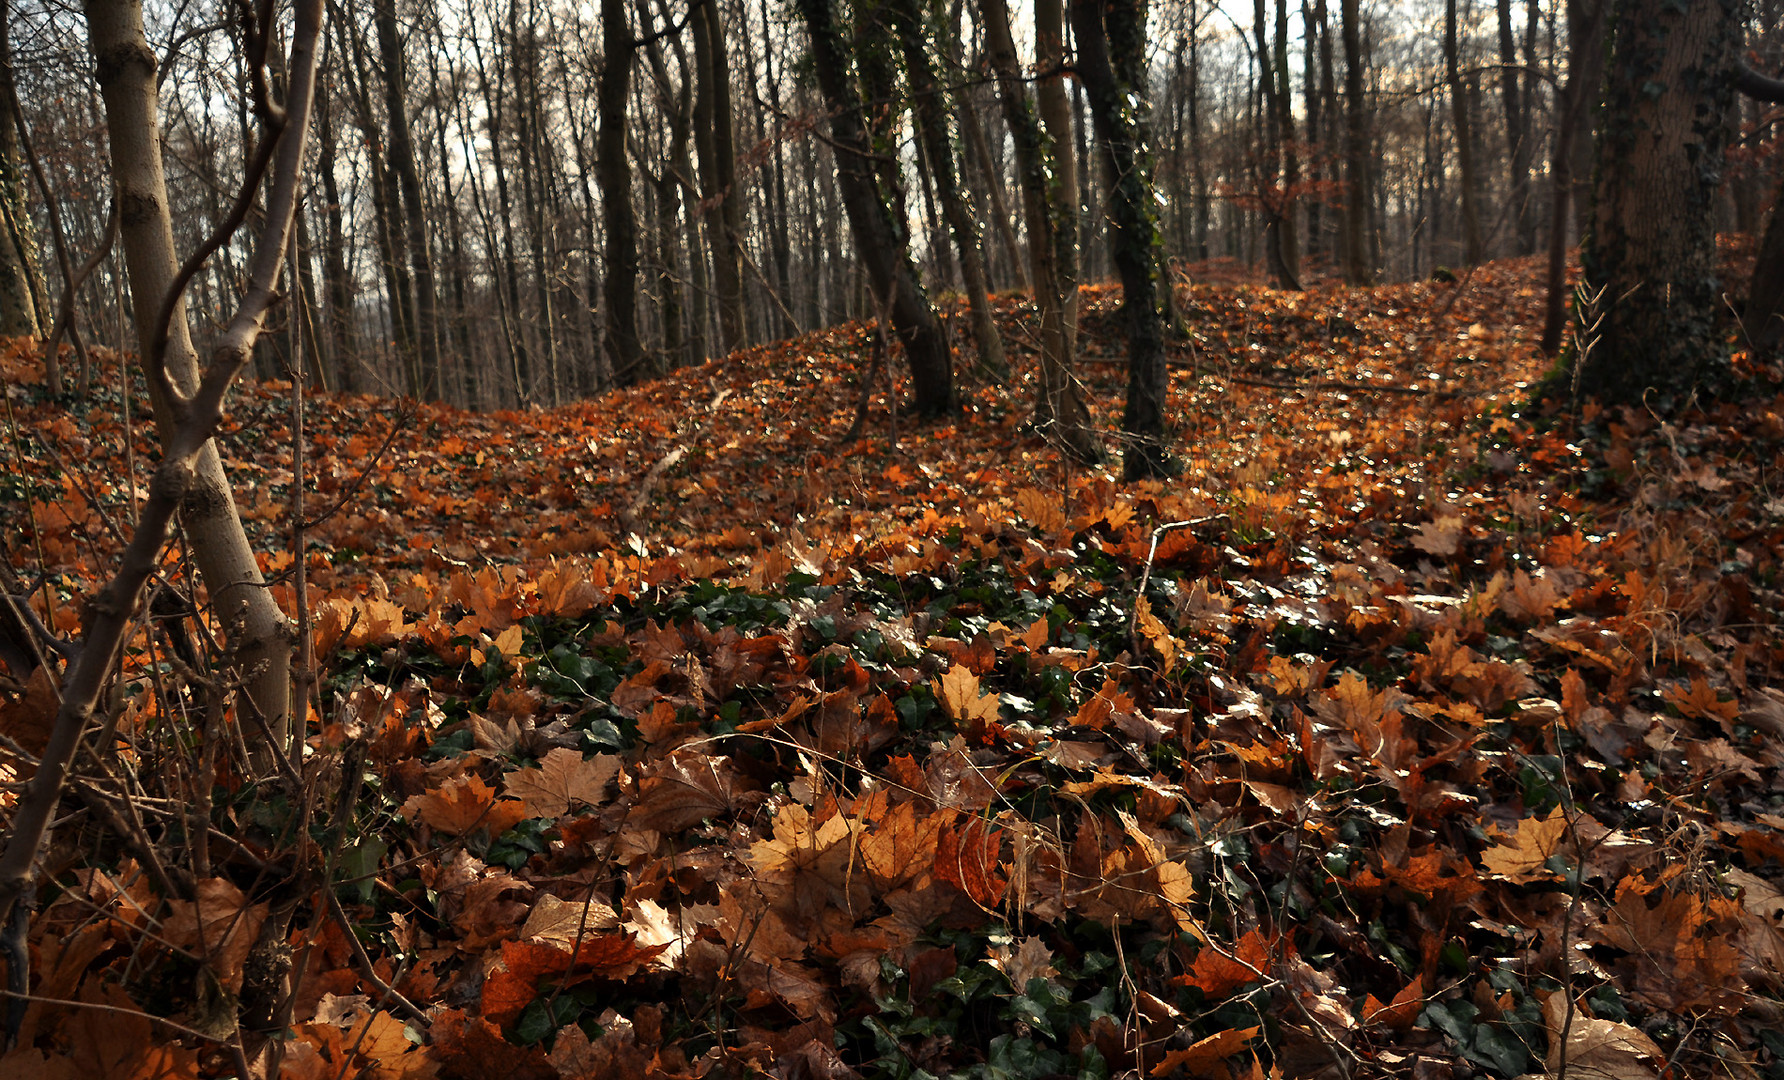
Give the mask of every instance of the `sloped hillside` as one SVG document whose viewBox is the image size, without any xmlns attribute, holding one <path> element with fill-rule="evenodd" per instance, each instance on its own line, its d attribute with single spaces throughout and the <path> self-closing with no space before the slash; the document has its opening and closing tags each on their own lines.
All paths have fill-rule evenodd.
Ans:
<svg viewBox="0 0 1784 1080">
<path fill-rule="evenodd" d="M 167 559 L 173 602 L 145 623 L 53 850 L 32 933 L 32 1000 L 5 1075 L 228 1076 L 269 1061 L 265 1030 L 289 1022 L 281 1075 L 323 1077 L 1023 1077 L 1534 1074 L 1782 1076 L 1778 1002 L 1784 970 L 1784 684 L 1779 571 L 1784 537 L 1784 371 L 1736 360 L 1746 399 L 1665 423 L 1643 412 L 1527 405 L 1539 295 L 1526 262 L 1485 267 L 1467 282 L 1289 294 L 1236 284 L 1184 289 L 1171 385 L 1183 474 L 1135 486 L 1063 461 L 1027 427 L 1033 345 L 1021 301 L 999 302 L 1018 375 L 1008 387 L 968 374 L 963 412 L 940 426 L 890 416 L 870 325 L 812 333 L 562 410 L 488 416 L 371 397 L 310 396 L 301 470 L 294 467 L 289 385 L 244 386 L 222 441 L 275 591 L 295 614 L 298 534 L 309 606 L 312 716 L 302 768 L 252 777 L 204 611 L 177 602 L 190 580 L 177 548 Z M 155 454 L 146 415 L 107 391 L 75 409 L 44 398 L 20 353 L 9 352 L 4 549 L 45 624 L 73 632 Z M 1123 374 L 1116 290 L 1086 293 L 1081 374 L 1114 450 Z M 27 775 L 55 696 L 45 674 L 0 685 L 6 771 Z M 308 524 L 294 533 L 291 506 L 300 470 Z"/>
</svg>

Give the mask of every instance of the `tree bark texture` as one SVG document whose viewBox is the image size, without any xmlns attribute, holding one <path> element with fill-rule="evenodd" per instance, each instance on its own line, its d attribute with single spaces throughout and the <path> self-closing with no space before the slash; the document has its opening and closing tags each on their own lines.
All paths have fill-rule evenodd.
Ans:
<svg viewBox="0 0 1784 1080">
<path fill-rule="evenodd" d="M 1578 202 L 1590 193 L 1591 128 L 1592 106 L 1602 76 L 1603 30 L 1606 0 L 1569 0 L 1567 5 L 1570 58 L 1568 81 L 1559 94 L 1551 220 L 1547 240 L 1545 321 L 1540 346 L 1551 357 L 1558 352 L 1565 327 L 1569 288 L 1565 269 L 1569 230 Z M 1575 172 L 1583 158 L 1576 149 L 1585 144 L 1586 182 Z"/>
<path fill-rule="evenodd" d="M 1519 58 L 1512 20 L 1511 0 L 1496 0 L 1499 48 L 1502 67 L 1500 72 L 1501 94 L 1505 114 L 1509 177 L 1510 219 L 1514 229 L 1512 248 L 1516 255 L 1528 255 L 1534 251 L 1535 233 L 1531 218 L 1529 186 L 1534 139 L 1528 120 L 1528 102 L 1524 97 L 1517 68 Z"/>
<path fill-rule="evenodd" d="M 1294 233 L 1289 185 L 1283 168 L 1285 145 L 1288 137 L 1287 112 L 1277 79 L 1278 66 L 1270 44 L 1265 0 L 1253 0 L 1253 30 L 1263 114 L 1257 125 L 1257 197 L 1263 221 L 1264 256 L 1272 276 L 1281 289 L 1298 290 L 1300 285 L 1295 269 Z"/>
<path fill-rule="evenodd" d="M 1484 251 L 1478 203 L 1478 181 L 1469 94 L 1460 76 L 1459 57 L 1458 0 L 1447 0 L 1444 47 L 1445 68 L 1458 165 L 1463 235 L 1462 263 L 1471 266 L 1483 260 Z"/>
<path fill-rule="evenodd" d="M 1066 206 L 1077 208 L 1083 203 L 1077 155 L 1068 151 L 1074 144 L 1073 111 L 1065 89 L 1065 80 L 1059 70 L 1065 62 L 1063 0 L 1035 0 L 1036 68 L 1040 74 L 1034 87 L 1037 109 L 1043 128 L 1053 147 L 1068 149 L 1054 154 L 1054 181 L 1058 200 Z M 1079 284 L 1082 279 L 1078 214 L 1061 215 L 1055 236 L 1056 262 L 1062 301 L 1061 318 L 1065 355 L 1076 357 L 1079 298 Z"/>
<path fill-rule="evenodd" d="M 1013 135 L 1015 161 L 1027 229 L 1030 273 L 1040 324 L 1040 381 L 1035 422 L 1044 435 L 1078 460 L 1097 461 L 1101 455 L 1091 432 L 1089 412 L 1073 380 L 1074 357 L 1064 330 L 1065 287 L 1058 263 L 1058 238 L 1064 216 L 1077 214 L 1077 207 L 1064 203 L 1055 183 L 1054 156 L 1073 153 L 1072 146 L 1054 147 L 1046 136 L 1022 76 L 1010 30 L 1009 15 L 1005 0 L 980 0 L 980 13 L 988 60 L 994 73 L 1006 122 Z"/>
<path fill-rule="evenodd" d="M 139 349 L 146 358 L 160 350 L 172 385 L 187 395 L 198 388 L 199 368 L 187 325 L 184 301 L 176 297 L 165 344 L 150 340 L 178 268 L 162 156 L 156 80 L 156 59 L 146 40 L 140 0 L 88 0 L 86 7 L 90 47 L 105 110 L 120 217 L 120 238 L 130 282 Z M 179 516 L 208 592 L 215 623 L 224 629 L 232 663 L 245 680 L 249 701 L 280 738 L 287 730 L 292 635 L 287 620 L 267 588 L 242 526 L 215 443 L 207 440 L 194 457 L 192 477 L 182 493 Z M 174 404 L 150 382 L 157 428 L 165 444 L 179 425 Z"/>
<path fill-rule="evenodd" d="M 1154 165 L 1145 98 L 1147 3 L 1143 0 L 1072 0 L 1072 18 L 1078 49 L 1078 65 L 1088 97 L 1110 191 L 1112 260 L 1123 284 L 1123 308 L 1128 335 L 1129 373 L 1123 422 L 1125 439 L 1124 474 L 1128 480 L 1165 474 L 1169 469 L 1165 416 L 1168 377 L 1164 341 L 1165 320 L 1160 295 L 1160 243 L 1153 186 Z"/>
<path fill-rule="evenodd" d="M 1716 348 L 1716 319 L 1719 303 L 1714 231 L 1740 31 L 1739 0 L 1623 0 L 1615 6 L 1598 145 L 1592 226 L 1584 257 L 1586 286 L 1595 310 L 1581 314 L 1582 325 L 1593 328 L 1574 361 L 1580 392 L 1608 402 L 1640 402 L 1651 389 L 1682 399 Z"/>
<path fill-rule="evenodd" d="M 713 249 L 714 285 L 717 293 L 721 352 L 728 353 L 746 345 L 748 329 L 743 297 L 743 199 L 737 181 L 728 51 L 717 0 L 702 0 L 694 5 L 691 21 L 699 76 L 695 105 L 696 148 L 705 185 L 703 200 L 707 208 L 707 238 Z"/>
<path fill-rule="evenodd" d="M 1341 35 L 1346 64 L 1345 79 L 1344 183 L 1344 245 L 1346 277 L 1352 285 L 1370 285 L 1374 279 L 1367 224 L 1368 186 L 1368 129 L 1364 96 L 1365 61 L 1361 47 L 1360 0 L 1341 0 Z"/>
<path fill-rule="evenodd" d="M 1775 352 L 1784 340 L 1784 215 L 1779 212 L 1784 191 L 1774 195 L 1773 208 L 1760 242 L 1749 288 L 1749 297 L 1743 313 L 1745 331 L 1755 349 L 1767 353 Z"/>
<path fill-rule="evenodd" d="M 626 109 L 635 49 L 627 17 L 625 0 L 601 0 L 604 59 L 598 90 L 599 125 L 595 168 L 601 194 L 606 241 L 603 290 L 606 312 L 606 348 L 616 382 L 630 386 L 644 375 L 644 356 L 637 325 L 637 279 L 639 268 L 636 221 L 632 199 L 630 166 L 626 153 Z"/>
<path fill-rule="evenodd" d="M 924 146 L 943 214 L 952 238 L 968 302 L 970 323 L 982 369 L 1001 377 L 1008 369 L 1002 341 L 993 318 L 981 256 L 981 237 L 976 221 L 972 218 L 957 179 L 953 142 L 949 130 L 950 105 L 930 62 L 928 37 L 917 0 L 889 0 L 889 10 L 900 38 L 919 134 Z"/>
<path fill-rule="evenodd" d="M 401 42 L 397 35 L 394 0 L 380 0 L 375 11 L 376 32 L 385 81 L 387 122 L 390 134 L 389 154 L 402 204 L 400 213 L 414 291 L 415 324 L 413 345 L 418 376 L 417 396 L 436 399 L 442 390 L 437 328 L 437 292 L 426 227 L 426 219 L 415 148 L 407 115 L 408 80 Z"/>
<path fill-rule="evenodd" d="M 904 347 L 912 375 L 914 406 L 921 415 L 942 416 L 954 410 L 951 357 L 946 335 L 922 287 L 909 255 L 906 236 L 897 226 L 876 181 L 874 148 L 863 120 L 861 104 L 848 79 L 848 64 L 830 0 L 800 0 L 799 9 L 808 33 L 816 81 L 830 111 L 830 134 L 836 162 L 837 180 L 861 264 L 869 277 L 878 303 L 889 304 L 893 328 Z"/>
<path fill-rule="evenodd" d="M 41 286 L 33 288 L 33 279 L 37 272 L 37 260 L 27 204 L 17 117 L 10 106 L 15 97 L 12 52 L 10 37 L 11 1 L 0 0 L 0 218 L 4 218 L 0 234 L 0 336 L 41 336 L 46 313 L 38 310 L 37 298 L 42 292 Z M 52 385 L 60 381 L 54 357 L 50 358 Z"/>
</svg>

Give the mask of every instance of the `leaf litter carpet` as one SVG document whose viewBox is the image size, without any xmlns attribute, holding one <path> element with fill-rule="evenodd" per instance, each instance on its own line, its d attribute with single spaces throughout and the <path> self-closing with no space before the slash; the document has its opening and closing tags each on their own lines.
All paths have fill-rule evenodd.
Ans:
<svg viewBox="0 0 1784 1080">
<path fill-rule="evenodd" d="M 157 807 L 206 794 L 214 836 L 206 866 L 174 896 L 73 800 L 32 932 L 33 997 L 0 1075 L 114 1080 L 233 1075 L 235 1042 L 266 1063 L 265 1037 L 237 1023 L 265 946 L 295 959 L 280 1076 L 322 1078 L 1372 1076 L 1784 1077 L 1780 608 L 1781 371 L 1746 364 L 1750 397 L 1664 422 L 1643 411 L 1528 406 L 1540 298 L 1533 263 L 1491 264 L 1466 282 L 1288 294 L 1236 283 L 1183 288 L 1170 398 L 1183 474 L 1125 486 L 1108 469 L 1067 466 L 1028 425 L 1034 353 L 1022 301 L 998 301 L 1017 373 L 1006 386 L 966 373 L 961 415 L 940 425 L 889 415 L 872 326 L 851 325 L 744 352 L 588 403 L 482 415 L 385 398 L 319 394 L 307 398 L 303 537 L 315 682 L 302 776 L 256 780 L 200 751 L 219 631 L 204 612 L 146 623 L 127 659 L 103 748 L 135 777 L 149 838 L 179 857 L 187 823 Z M 155 456 L 145 405 L 105 390 L 74 410 L 43 396 L 32 359 L 6 354 L 11 427 L 0 536 L 44 623 L 69 633 L 110 564 Z M 295 614 L 291 387 L 244 385 L 221 442 L 272 587 Z M 1080 376 L 1114 454 L 1123 374 L 1117 291 L 1086 291 Z M 0 685 L 8 778 L 28 776 L 55 698 L 45 673 Z M 167 557 L 168 588 L 191 581 L 178 545 Z M 863 437 L 842 444 L 868 377 Z"/>
</svg>

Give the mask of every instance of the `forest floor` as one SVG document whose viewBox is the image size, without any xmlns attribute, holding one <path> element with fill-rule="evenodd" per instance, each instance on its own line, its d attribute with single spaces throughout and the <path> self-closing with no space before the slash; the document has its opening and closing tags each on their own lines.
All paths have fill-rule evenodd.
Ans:
<svg viewBox="0 0 1784 1080">
<path fill-rule="evenodd" d="M 861 324 L 812 333 L 558 410 L 482 415 L 370 396 L 309 395 L 304 406 L 303 544 L 317 689 L 303 776 L 249 781 L 231 763 L 207 662 L 178 660 L 195 620 L 166 605 L 132 647 L 91 777 L 136 800 L 70 802 L 32 933 L 32 1001 L 0 1075 L 61 1080 L 227 1077 L 265 1050 L 250 1023 L 269 983 L 263 937 L 298 958 L 286 1078 L 985 1077 L 1521 1077 L 1784 1076 L 1784 370 L 1735 360 L 1750 396 L 1665 421 L 1641 410 L 1529 405 L 1541 295 L 1534 261 L 1486 265 L 1466 281 L 1288 293 L 1236 283 L 1187 285 L 1171 377 L 1182 477 L 1127 486 L 1106 469 L 1069 468 L 1030 428 L 1033 323 L 1019 299 L 999 300 L 1017 375 L 1008 386 L 966 374 L 961 415 L 942 424 L 889 416 L 882 370 L 871 382 L 862 437 L 845 444 L 876 337 Z M 146 407 L 107 388 L 74 410 L 41 394 L 34 361 L 9 352 L 0 535 L 46 623 L 69 632 L 109 566 L 155 455 Z M 274 590 L 296 612 L 291 386 L 243 385 L 220 442 Z M 1113 453 L 1124 378 L 1117 289 L 1085 291 L 1081 374 Z M 1 770 L 27 774 L 55 697 L 45 675 L 0 686 Z M 82 807 L 104 804 L 141 815 L 131 848 Z M 189 840 L 190 806 L 209 807 L 209 840 Z M 189 873 L 146 873 L 150 853 Z M 167 580 L 189 580 L 176 547 Z"/>
</svg>

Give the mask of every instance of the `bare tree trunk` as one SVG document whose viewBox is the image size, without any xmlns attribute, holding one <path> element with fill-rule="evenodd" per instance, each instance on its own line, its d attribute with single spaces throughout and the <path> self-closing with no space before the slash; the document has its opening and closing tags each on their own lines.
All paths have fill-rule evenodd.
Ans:
<svg viewBox="0 0 1784 1080">
<path fill-rule="evenodd" d="M 320 0 L 299 5 L 288 69 L 290 76 L 283 131 L 272 157 L 273 181 L 266 203 L 266 225 L 254 252 L 247 289 L 200 380 L 195 358 L 187 355 L 190 390 L 182 390 L 165 362 L 170 355 L 157 348 L 143 358 L 153 398 L 167 407 L 169 424 L 161 429 L 164 457 L 156 471 L 135 532 L 120 557 L 119 568 L 92 605 L 83 649 L 69 666 L 51 731 L 35 771 L 12 814 L 0 864 L 0 925 L 15 927 L 16 904 L 32 882 L 39 852 L 61 798 L 70 766 L 120 660 L 145 588 L 158 568 L 176 516 L 190 507 L 192 490 L 203 488 L 200 462 L 221 419 L 225 395 L 246 364 L 273 300 L 299 189 L 321 17 Z M 134 0 L 95 0 L 87 5 L 90 45 L 112 120 L 112 93 L 144 100 L 119 110 L 134 119 L 154 119 L 155 63 L 142 32 L 141 6 Z M 133 210 L 157 211 L 172 246 L 164 183 L 156 186 L 145 172 L 119 168 L 118 143 L 138 144 L 158 152 L 158 130 L 153 125 L 136 131 L 113 131 L 114 180 Z M 154 296 L 155 313 L 145 336 L 158 340 L 167 306 Z M 147 218 L 127 224 L 126 232 L 155 232 Z M 28 982 L 28 960 L 14 973 Z M 135 147 L 124 152 L 123 161 L 134 164 Z M 178 273 L 170 267 L 164 276 L 170 282 Z M 265 748 L 265 756 L 286 748 Z"/>
<path fill-rule="evenodd" d="M 958 97 L 961 119 L 968 160 L 975 166 L 983 183 L 990 207 L 993 227 L 1001 243 L 1010 272 L 1018 287 L 1026 290 L 1030 283 L 1009 208 L 1002 173 L 990 152 L 983 123 L 969 88 Z"/>
<path fill-rule="evenodd" d="M 1052 179 L 1056 175 L 1041 124 L 1026 90 L 1010 30 L 1009 15 L 1005 0 L 980 0 L 980 16 L 986 39 L 987 57 L 995 74 L 1006 120 L 1014 136 L 1017 169 L 1022 196 L 1034 293 L 1040 317 L 1041 376 L 1037 406 L 1037 428 L 1074 458 L 1089 462 L 1101 457 L 1091 429 L 1089 410 L 1078 393 L 1072 374 L 1074 355 L 1069 352 L 1063 324 L 1064 288 L 1059 276 L 1057 236 L 1062 215 L 1076 215 L 1077 207 L 1063 203 Z"/>
<path fill-rule="evenodd" d="M 1322 182 L 1325 156 L 1323 140 L 1327 120 L 1321 113 L 1326 96 L 1322 91 L 1319 72 L 1322 52 L 1329 62 L 1330 52 L 1326 0 L 1317 0 L 1317 5 L 1301 0 L 1301 10 L 1306 39 L 1303 76 L 1303 93 L 1306 115 L 1306 140 L 1309 151 L 1308 176 L 1311 195 L 1307 200 L 1307 234 L 1303 247 L 1310 262 L 1320 259 L 1324 254 Z"/>
<path fill-rule="evenodd" d="M 4 219 L 4 234 L 0 236 L 0 336 L 40 337 L 45 329 L 46 313 L 39 310 L 38 298 L 43 288 L 32 283 L 38 271 L 30 217 L 26 203 L 17 117 L 11 105 L 16 96 L 10 35 L 11 0 L 0 0 L 0 214 Z M 58 357 L 48 356 L 48 381 L 53 391 L 61 392 Z"/>
<path fill-rule="evenodd" d="M 1342 38 L 1346 62 L 1345 85 L 1345 170 L 1344 223 L 1346 276 L 1352 285 L 1369 285 L 1374 277 L 1367 230 L 1368 169 L 1367 146 L 1367 125 L 1364 96 L 1364 59 L 1361 45 L 1360 0 L 1341 0 Z"/>
<path fill-rule="evenodd" d="M 188 398 L 199 390 L 200 373 L 187 325 L 183 298 L 173 297 L 165 342 L 153 340 L 178 269 L 161 149 L 155 58 L 146 41 L 140 0 L 89 0 L 86 6 L 89 39 L 110 133 L 112 169 L 121 211 L 121 242 L 129 273 L 140 350 L 145 357 L 161 356 L 172 388 Z M 282 742 L 288 735 L 292 631 L 265 583 L 237 513 L 229 483 L 213 441 L 195 452 L 192 476 L 179 505 L 179 516 L 206 586 L 216 623 L 225 630 L 233 666 L 242 674 L 249 702 Z M 190 404 L 169 399 L 155 380 L 149 380 L 157 427 L 164 441 L 171 441 L 189 417 Z M 307 125 L 309 76 L 305 73 L 303 106 L 290 119 Z M 285 221 L 269 222 L 268 228 L 288 229 L 291 208 L 285 207 Z M 250 335 L 236 360 L 245 363 L 253 339 Z M 291 135 L 301 148 L 301 126 Z"/>
<path fill-rule="evenodd" d="M 1073 0 L 1072 13 L 1080 71 L 1087 92 L 1111 192 L 1112 256 L 1123 283 L 1123 306 L 1128 328 L 1129 372 L 1123 430 L 1128 441 L 1124 455 L 1124 476 L 1129 481 L 1170 472 L 1164 414 L 1168 377 L 1164 344 L 1165 321 L 1159 286 L 1158 233 L 1153 214 L 1153 167 L 1146 106 L 1146 0 Z"/>
<path fill-rule="evenodd" d="M 1451 105 L 1452 129 L 1455 139 L 1461 191 L 1462 239 L 1462 263 L 1471 266 L 1481 261 L 1484 256 L 1478 201 L 1478 185 L 1469 97 L 1459 73 L 1458 0 L 1446 0 L 1444 51 L 1446 79 Z"/>
<path fill-rule="evenodd" d="M 1573 358 L 1580 392 L 1609 403 L 1646 403 L 1663 411 L 1682 404 L 1704 366 L 1717 351 L 1718 289 L 1714 209 L 1721 183 L 1727 128 L 1722 122 L 1733 103 L 1733 76 L 1741 37 L 1739 0 L 1628 0 L 1616 9 L 1613 46 L 1606 71 L 1602 125 L 1597 150 L 1595 202 L 1584 260 L 1586 288 L 1598 298 L 1587 341 Z"/>
<path fill-rule="evenodd" d="M 742 268 L 743 201 L 737 182 L 728 51 L 717 0 L 705 0 L 695 5 L 691 19 L 699 77 L 695 106 L 695 135 L 704 187 L 704 202 L 709 205 L 707 235 L 713 249 L 714 275 L 719 308 L 720 348 L 726 354 L 748 343 L 748 325 L 744 306 Z"/>
<path fill-rule="evenodd" d="M 394 0 L 379 0 L 373 13 L 385 83 L 387 121 L 390 134 L 390 164 L 396 176 L 403 205 L 402 216 L 414 290 L 414 340 L 419 381 L 417 388 L 418 397 L 437 398 L 442 390 L 437 324 L 437 294 L 416 155 L 407 115 L 408 81 L 402 47 L 397 37 Z"/>
<path fill-rule="evenodd" d="M 1746 332 L 1755 351 L 1765 354 L 1773 354 L 1784 337 L 1784 213 L 1779 213 L 1784 204 L 1775 194 L 1772 210 L 1761 238 L 1749 287 L 1748 301 L 1742 313 Z"/>
<path fill-rule="evenodd" d="M 638 272 L 637 229 L 632 200 L 630 168 L 626 153 L 626 107 L 635 48 L 627 18 L 624 0 L 600 0 L 604 57 L 598 92 L 599 127 L 596 158 L 597 178 L 601 193 L 606 243 L 604 266 L 604 298 L 606 310 L 606 346 L 615 379 L 620 385 L 631 385 L 644 375 L 644 355 L 637 328 L 636 285 Z"/>
<path fill-rule="evenodd" d="M 847 80 L 848 66 L 829 0 L 800 0 L 799 8 L 808 31 L 817 84 L 831 110 L 830 125 L 838 182 L 860 260 L 872 282 L 877 301 L 890 307 L 894 329 L 905 348 L 912 375 L 914 404 L 919 414 L 942 417 L 955 409 L 950 351 L 945 334 L 911 264 L 905 236 L 893 223 L 891 212 L 878 191 L 873 165 L 875 157 L 858 101 Z"/>
<path fill-rule="evenodd" d="M 383 138 L 372 111 L 367 74 L 359 27 L 352 24 L 338 6 L 330 9 L 339 34 L 346 39 L 353 62 L 351 87 L 368 163 L 378 250 L 388 295 L 389 315 L 404 374 L 406 391 L 418 398 L 422 393 L 405 230 L 401 222 L 400 190 L 384 157 Z"/>
<path fill-rule="evenodd" d="M 1208 238 L 1211 226 L 1212 197 L 1204 142 L 1200 95 L 1201 54 L 1200 50 L 1199 23 L 1192 23 L 1189 50 L 1188 117 L 1190 152 L 1193 163 L 1195 198 L 1195 250 L 1197 259 L 1202 260 L 1209 258 Z"/>
<path fill-rule="evenodd" d="M 1513 201 L 1510 216 L 1514 231 L 1513 252 L 1518 255 L 1528 255 L 1534 251 L 1535 238 L 1531 218 L 1529 183 L 1534 140 L 1530 128 L 1527 103 L 1521 92 L 1518 49 L 1511 18 L 1511 0 L 1496 0 L 1499 42 L 1502 66 L 1500 75 L 1501 93 L 1505 114 L 1508 151 L 1509 185 L 1508 197 Z"/>
<path fill-rule="evenodd" d="M 323 262 L 324 288 L 332 353 L 335 357 L 337 389 L 349 393 L 359 391 L 360 358 L 355 353 L 351 291 L 347 268 L 342 199 L 334 169 L 337 151 L 333 112 L 323 94 L 326 80 L 319 80 L 315 108 L 318 115 L 318 156 L 325 203 L 325 228 Z"/>
<path fill-rule="evenodd" d="M 770 168 L 771 176 L 771 209 L 768 225 L 778 287 L 784 302 L 790 306 L 795 303 L 792 264 L 791 222 L 786 181 L 785 155 L 779 136 L 772 136 Z M 764 34 L 764 71 L 770 102 L 781 102 L 781 85 L 774 62 L 774 44 L 771 38 L 772 25 L 768 0 L 762 0 L 761 11 Z"/>
<path fill-rule="evenodd" d="M 1605 76 L 1607 24 L 1611 16 L 1610 0 L 1567 0 L 1568 22 L 1568 62 L 1569 84 L 1581 87 L 1579 120 L 1571 146 L 1568 172 L 1572 179 L 1573 236 L 1581 241 L 1590 232 L 1593 197 L 1593 171 L 1600 103 Z M 1581 27 L 1584 32 L 1575 33 L 1575 26 Z"/>
<path fill-rule="evenodd" d="M 492 168 L 497 190 L 496 223 L 499 227 L 500 259 L 497 277 L 503 305 L 503 318 L 517 403 L 523 409 L 536 403 L 538 376 L 525 330 L 519 323 L 521 317 L 519 261 L 515 243 L 513 222 L 514 210 L 507 165 L 510 156 L 505 148 L 506 97 L 507 65 L 499 66 L 493 84 L 473 37 L 481 91 L 485 103 Z M 474 196 L 479 189 L 478 181 L 473 177 Z"/>
<path fill-rule="evenodd" d="M 1293 97 L 1288 56 L 1287 0 L 1276 0 L 1273 68 L 1275 127 L 1283 161 L 1283 198 L 1280 213 L 1281 257 L 1296 288 L 1301 281 L 1301 260 L 1297 208 L 1299 199 L 1300 167 L 1293 110 Z"/>
<path fill-rule="evenodd" d="M 528 26 L 523 40 L 518 16 L 520 0 L 511 0 L 509 11 L 509 43 L 518 58 L 516 86 L 516 134 L 523 158 L 529 165 L 520 172 L 521 195 L 537 310 L 537 337 L 543 354 L 547 404 L 554 406 L 562 404 L 563 382 L 556 329 L 553 281 L 548 255 L 552 230 L 546 207 L 541 103 L 543 91 L 536 2 L 528 0 Z"/>
<path fill-rule="evenodd" d="M 683 183 L 690 183 L 689 145 L 691 132 L 691 91 L 683 62 L 681 82 L 673 85 L 659 41 L 651 40 L 643 48 L 656 85 L 657 104 L 668 125 L 668 139 L 660 169 L 650 178 L 656 189 L 660 258 L 659 290 L 662 301 L 665 362 L 671 367 L 702 362 L 704 357 L 693 352 L 684 325 L 683 289 L 676 256 L 683 204 Z M 704 265 L 698 248 L 697 213 L 689 212 L 686 248 L 690 267 L 697 269 Z M 704 308 L 697 319 L 704 320 Z"/>
<path fill-rule="evenodd" d="M 1279 288 L 1297 290 L 1300 286 L 1294 263 L 1293 205 L 1283 166 L 1287 137 L 1287 111 L 1277 79 L 1278 68 L 1267 31 L 1265 0 L 1253 0 L 1254 33 L 1262 114 L 1257 125 L 1260 143 L 1256 156 L 1258 175 L 1256 186 L 1263 217 L 1264 252 L 1267 265 Z"/>
<path fill-rule="evenodd" d="M 448 273 L 452 299 L 452 311 L 444 320 L 449 330 L 442 330 L 442 339 L 450 335 L 456 356 L 457 378 L 452 397 L 465 408 L 476 408 L 480 378 L 474 359 L 466 277 L 466 262 L 463 239 L 464 230 L 458 196 L 452 183 L 445 117 L 446 94 L 442 90 L 436 50 L 430 63 L 430 99 L 436 112 L 441 118 L 436 129 L 436 152 L 446 214 L 446 231 L 449 250 Z"/>
<path fill-rule="evenodd" d="M 1046 136 L 1056 150 L 1053 156 L 1055 196 L 1061 205 L 1073 208 L 1073 212 L 1060 218 L 1054 240 L 1058 286 L 1062 297 L 1061 316 L 1064 355 L 1075 357 L 1081 280 L 1079 222 L 1077 210 L 1083 202 L 1074 137 L 1073 110 L 1067 95 L 1061 68 L 1064 62 L 1064 0 L 1034 0 L 1036 46 L 1035 65 L 1040 74 L 1035 83 L 1036 107 Z"/>
<path fill-rule="evenodd" d="M 1577 203 L 1582 197 L 1582 180 L 1574 171 L 1580 162 L 1579 143 L 1591 144 L 1590 110 L 1602 80 L 1603 22 L 1606 13 L 1604 0 L 1569 0 L 1567 5 L 1570 59 L 1568 82 L 1560 94 L 1550 226 L 1547 255 L 1547 291 L 1541 349 L 1551 357 L 1559 350 L 1566 322 L 1566 308 L 1569 290 L 1566 278 L 1566 254 L 1570 222 L 1578 215 Z M 1584 159 L 1590 163 L 1590 145 Z"/>
<path fill-rule="evenodd" d="M 980 254 L 980 235 L 958 187 L 952 148 L 947 129 L 949 109 L 931 64 L 921 11 L 915 0 L 890 0 L 889 7 L 901 41 L 917 124 L 958 261 L 967 298 L 971 325 L 980 363 L 985 370 L 1003 376 L 1007 370 L 1003 344 L 992 316 Z"/>
</svg>

